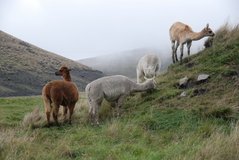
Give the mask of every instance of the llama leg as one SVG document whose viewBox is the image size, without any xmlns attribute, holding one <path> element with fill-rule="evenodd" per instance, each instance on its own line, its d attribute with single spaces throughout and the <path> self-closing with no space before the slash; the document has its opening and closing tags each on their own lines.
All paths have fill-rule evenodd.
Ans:
<svg viewBox="0 0 239 160">
<path fill-rule="evenodd" d="M 55 104 L 54 102 L 53 105 L 53 117 L 55 122 L 58 127 L 59 125 L 58 120 L 58 116 L 59 108 L 60 106 Z"/>
<path fill-rule="evenodd" d="M 188 54 L 189 56 L 190 54 L 190 49 L 192 42 L 187 42 Z"/>
<path fill-rule="evenodd" d="M 177 40 L 174 52 L 174 57 L 175 55 L 176 62 L 178 62 L 177 54 L 177 50 L 179 46 L 179 42 Z"/>
<path fill-rule="evenodd" d="M 180 49 L 181 54 L 180 57 L 180 63 L 182 63 L 183 54 L 183 50 L 184 44 L 181 44 Z"/>
<path fill-rule="evenodd" d="M 175 46 L 175 41 L 173 41 L 171 42 L 172 46 L 172 58 L 174 64 L 175 62 L 175 52 L 174 54 Z"/>
<path fill-rule="evenodd" d="M 47 118 L 47 124 L 49 127 L 50 123 L 50 116 L 52 108 L 50 102 L 51 101 L 47 98 L 45 96 L 43 99 L 45 109 L 45 113 Z"/>
</svg>

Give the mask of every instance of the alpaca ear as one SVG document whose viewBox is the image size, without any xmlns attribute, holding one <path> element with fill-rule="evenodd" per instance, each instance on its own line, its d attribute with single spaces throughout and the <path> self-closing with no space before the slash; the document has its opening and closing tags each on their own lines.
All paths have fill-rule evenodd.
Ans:
<svg viewBox="0 0 239 160">
<path fill-rule="evenodd" d="M 207 22 L 206 28 L 208 29 L 209 28 L 209 24 Z"/>
</svg>

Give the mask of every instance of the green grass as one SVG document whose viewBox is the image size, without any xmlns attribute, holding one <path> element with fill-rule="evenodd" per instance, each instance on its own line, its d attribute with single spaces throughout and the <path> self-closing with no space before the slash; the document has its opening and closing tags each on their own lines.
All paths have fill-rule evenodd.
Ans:
<svg viewBox="0 0 239 160">
<path fill-rule="evenodd" d="M 81 93 L 81 98 L 76 106 L 72 125 L 63 124 L 60 119 L 61 126 L 48 128 L 44 127 L 45 119 L 41 119 L 44 123 L 34 127 L 34 122 L 28 121 L 24 122 L 24 117 L 36 107 L 40 107 L 43 114 L 43 104 L 40 96 L 32 97 L 0 98 L 0 159 L 60 159 L 65 160 L 69 159 L 102 160 L 115 160 L 128 159 L 132 160 L 145 159 L 155 160 L 162 159 L 222 159 L 238 160 L 238 143 L 239 139 L 238 120 L 239 92 L 238 88 L 239 82 L 238 76 L 239 62 L 239 36 L 238 27 L 230 29 L 225 25 L 217 33 L 215 38 L 214 46 L 188 58 L 185 57 L 183 65 L 177 64 L 170 66 L 167 73 L 157 78 L 157 90 L 153 92 L 137 94 L 128 98 L 124 103 L 122 110 L 122 114 L 120 118 L 113 118 L 111 114 L 112 110 L 107 102 L 104 102 L 100 112 L 100 121 L 101 123 L 99 127 L 91 126 L 88 122 L 88 109 L 84 93 Z M 192 85 L 188 88 L 180 90 L 177 86 L 179 79 L 187 76 L 191 79 Z M 207 83 L 198 84 L 194 84 L 198 74 L 205 73 L 210 74 L 210 78 Z M 199 95 L 195 95 L 196 89 L 206 89 L 206 93 Z M 185 98 L 179 96 L 184 90 L 187 94 Z M 21 124 L 29 123 L 28 127 Z"/>
<path fill-rule="evenodd" d="M 75 116 L 72 125 L 63 125 L 60 127 L 53 127 L 49 128 L 41 127 L 33 129 L 29 128 L 22 128 L 21 122 L 26 112 L 30 111 L 36 106 L 42 105 L 40 97 L 36 97 L 24 98 L 13 98 L 1 99 L 1 109 L 9 116 L 1 117 L 0 125 L 5 127 L 1 127 L 1 157 L 7 159 L 97 159 L 174 159 L 180 155 L 195 154 L 200 148 L 203 142 L 207 141 L 214 132 L 217 127 L 225 132 L 230 130 L 230 123 L 221 119 L 204 119 L 189 110 L 173 108 L 158 108 L 148 103 L 143 103 L 138 106 L 133 99 L 129 99 L 125 105 L 125 111 L 122 117 L 118 119 L 101 119 L 102 123 L 99 127 L 95 127 L 83 122 L 79 117 Z M 130 114 L 134 108 L 132 104 L 138 107 L 137 112 Z M 8 118 L 11 115 L 16 115 L 16 119 Z M 14 111 L 14 106 L 20 108 Z M 81 99 L 82 103 L 86 99 Z M 81 106 L 78 103 L 77 107 Z"/>
<path fill-rule="evenodd" d="M 0 114 L 1 112 L 0 121 L 1 126 L 14 126 L 18 125 L 21 120 L 22 120 L 24 116 L 27 112 L 31 112 L 33 109 L 34 108 L 38 106 L 42 106 L 42 100 L 39 95 L 39 97 L 28 97 L 16 98 L 0 98 Z"/>
</svg>

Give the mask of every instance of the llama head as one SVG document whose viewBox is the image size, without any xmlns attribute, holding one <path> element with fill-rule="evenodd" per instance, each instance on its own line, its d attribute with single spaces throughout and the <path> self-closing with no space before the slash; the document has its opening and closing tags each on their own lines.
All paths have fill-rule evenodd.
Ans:
<svg viewBox="0 0 239 160">
<path fill-rule="evenodd" d="M 69 75 L 71 70 L 72 69 L 68 69 L 66 66 L 62 66 L 56 73 L 55 71 L 55 75 L 60 76 Z"/>
<path fill-rule="evenodd" d="M 205 28 L 204 27 L 203 32 L 205 36 L 209 36 L 213 37 L 215 34 L 211 29 L 210 27 L 209 29 L 209 24 L 207 24 Z"/>
<path fill-rule="evenodd" d="M 146 81 L 144 83 L 146 84 L 146 88 L 152 90 L 150 89 L 155 89 L 157 84 L 155 80 L 155 76 L 152 78 L 146 78 L 145 76 Z"/>
</svg>

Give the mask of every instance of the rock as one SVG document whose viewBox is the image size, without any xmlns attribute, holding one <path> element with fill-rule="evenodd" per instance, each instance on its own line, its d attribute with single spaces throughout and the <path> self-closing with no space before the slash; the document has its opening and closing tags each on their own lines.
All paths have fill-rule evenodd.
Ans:
<svg viewBox="0 0 239 160">
<path fill-rule="evenodd" d="M 179 82 L 179 88 L 186 88 L 188 84 L 189 79 L 186 75 L 185 77 L 180 79 Z"/>
<path fill-rule="evenodd" d="M 185 91 L 181 93 L 180 96 L 181 97 L 186 97 L 187 95 L 187 93 Z"/>
<path fill-rule="evenodd" d="M 207 91 L 208 93 L 208 89 L 202 88 L 198 88 L 200 89 L 195 89 L 193 92 L 192 97 L 202 95 L 206 93 Z"/>
<path fill-rule="evenodd" d="M 199 76 L 198 74 L 197 83 L 201 83 L 207 81 L 210 77 L 210 75 L 206 74 L 200 74 Z"/>
</svg>

